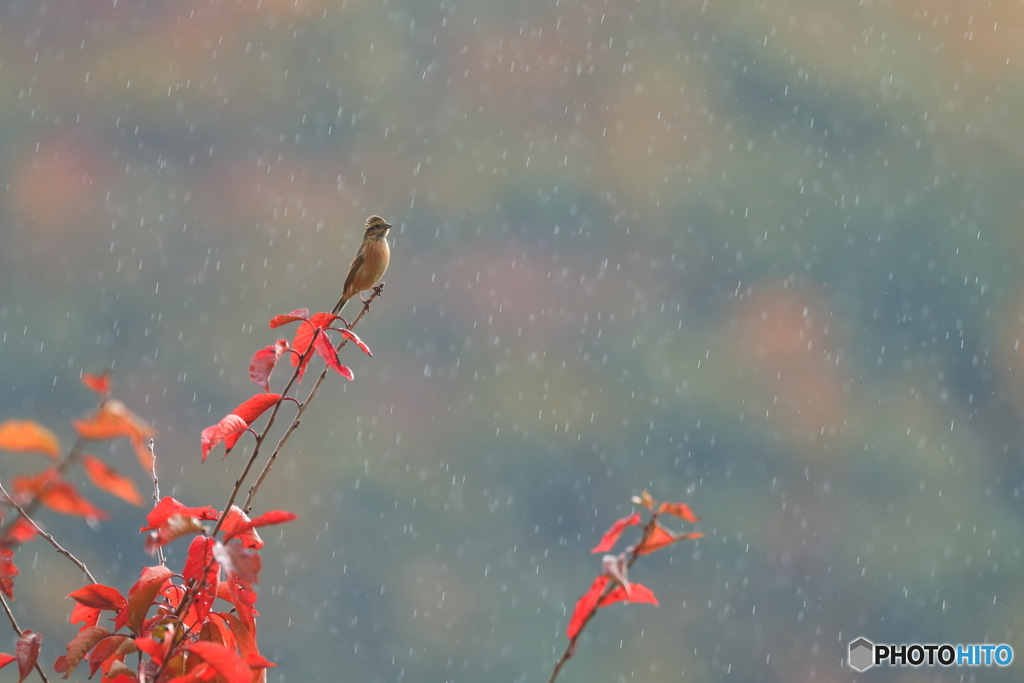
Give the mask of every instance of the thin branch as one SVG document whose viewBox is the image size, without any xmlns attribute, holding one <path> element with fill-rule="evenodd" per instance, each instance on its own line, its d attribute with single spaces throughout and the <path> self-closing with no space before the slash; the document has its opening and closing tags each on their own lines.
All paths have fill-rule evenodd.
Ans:
<svg viewBox="0 0 1024 683">
<path fill-rule="evenodd" d="M 0 594 L 0 602 L 10 621 L 13 628 L 20 638 L 23 632 L 11 610 L 6 600 L 2 594 Z M 48 680 L 37 660 L 35 668 L 44 683 L 48 683 Z"/>
<path fill-rule="evenodd" d="M 27 511 L 14 500 L 0 483 L 0 492 L 13 506 L 20 514 L 25 519 L 35 528 L 36 532 L 50 543 L 58 552 L 66 557 L 82 570 L 89 582 L 93 584 L 97 582 L 85 564 L 64 548 L 55 540 L 53 536 L 43 530 L 29 515 Z"/>
<path fill-rule="evenodd" d="M 157 462 L 155 454 L 155 440 L 151 437 L 148 442 L 147 447 L 151 457 L 151 462 L 153 482 L 153 497 L 154 507 L 158 506 L 160 499 L 159 483 L 157 471 Z M 157 546 L 157 553 L 159 564 L 166 567 L 166 560 L 161 546 Z"/>
</svg>

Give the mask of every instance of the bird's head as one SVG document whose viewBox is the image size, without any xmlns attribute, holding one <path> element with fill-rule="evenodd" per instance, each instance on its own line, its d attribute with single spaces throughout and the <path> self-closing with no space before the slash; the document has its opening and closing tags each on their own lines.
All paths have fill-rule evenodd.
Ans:
<svg viewBox="0 0 1024 683">
<path fill-rule="evenodd" d="M 389 229 L 394 226 L 388 224 L 381 216 L 373 215 L 367 218 L 364 239 L 383 239 L 386 235 Z"/>
</svg>

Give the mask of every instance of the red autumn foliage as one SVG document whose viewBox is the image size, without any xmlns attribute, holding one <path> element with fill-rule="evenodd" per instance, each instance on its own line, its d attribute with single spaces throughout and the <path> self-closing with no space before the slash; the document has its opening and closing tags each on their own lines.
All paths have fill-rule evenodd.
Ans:
<svg viewBox="0 0 1024 683">
<path fill-rule="evenodd" d="M 34 476 L 16 477 L 12 480 L 12 486 L 15 492 L 24 496 L 36 497 L 46 506 L 54 511 L 73 516 L 80 516 L 88 519 L 101 520 L 109 518 L 106 512 L 92 505 L 89 501 L 79 494 L 75 486 L 61 477 L 54 468 L 49 468 Z"/>
<path fill-rule="evenodd" d="M 85 453 L 82 457 L 83 467 L 91 482 L 97 487 L 134 505 L 142 505 L 143 501 L 133 482 L 96 457 Z"/>
<path fill-rule="evenodd" d="M 686 505 L 681 503 L 659 503 L 645 490 L 640 497 L 633 497 L 633 502 L 648 510 L 650 516 L 645 523 L 639 513 L 616 520 L 591 552 L 605 552 L 611 549 L 628 526 L 637 525 L 644 527 L 640 542 L 619 555 L 605 555 L 602 561 L 602 570 L 576 604 L 567 626 L 567 635 L 569 642 L 561 657 L 555 665 L 551 680 L 555 679 L 562 666 L 575 654 L 579 634 L 599 608 L 620 602 L 659 604 L 653 592 L 641 584 L 629 582 L 627 575 L 628 569 L 640 556 L 684 539 L 700 538 L 703 534 L 696 532 L 676 535 L 659 523 L 658 518 L 660 514 L 670 514 L 694 523 L 698 519 Z"/>
<path fill-rule="evenodd" d="M 34 538 L 38 532 L 34 524 L 20 516 L 16 521 L 9 526 L 3 541 L 5 543 L 15 544 L 28 542 Z"/>
<path fill-rule="evenodd" d="M 252 381 L 269 393 L 270 389 L 269 384 L 271 374 L 282 354 L 290 349 L 288 340 L 278 340 L 278 341 L 256 352 L 251 359 L 249 369 L 249 376 Z"/>
<path fill-rule="evenodd" d="M 238 654 L 221 644 L 209 642 L 198 641 L 193 643 L 187 648 L 188 652 L 195 655 L 203 660 L 213 668 L 219 676 L 223 677 L 228 683 L 249 683 L 252 677 L 249 666 Z"/>
<path fill-rule="evenodd" d="M 119 612 L 127 605 L 127 601 L 121 593 L 115 588 L 99 584 L 90 584 L 67 595 L 83 606 L 101 610 L 110 610 Z"/>
<path fill-rule="evenodd" d="M 74 601 L 69 620 L 78 630 L 53 666 L 66 679 L 83 661 L 88 663 L 90 678 L 101 672 L 102 683 L 182 683 L 186 681 L 260 683 L 266 680 L 265 670 L 275 665 L 260 654 L 256 639 L 257 585 L 262 565 L 258 528 L 294 521 L 296 514 L 275 509 L 251 518 L 233 502 L 241 484 L 239 479 L 223 512 L 209 506 L 190 507 L 165 496 L 146 514 L 144 547 L 153 553 L 182 536 L 192 536 L 180 575 L 166 564 L 162 552 L 157 565 L 144 568 L 126 595 L 115 587 L 91 582 L 67 595 Z M 155 492 L 158 487 L 152 454 L 154 430 L 119 401 L 111 397 L 110 375 L 81 375 L 83 384 L 101 397 L 99 407 L 88 417 L 72 421 L 80 439 L 63 458 L 57 436 L 32 421 L 11 421 L 0 425 L 0 449 L 43 453 L 58 461 L 53 467 L 11 480 L 12 496 L 25 510 L 7 521 L 0 536 L 0 593 L 13 600 L 13 580 L 19 575 L 13 547 L 36 537 L 37 527 L 31 517 L 40 505 L 62 513 L 94 519 L 106 519 L 106 514 L 83 497 L 67 476 L 72 466 L 80 464 L 93 485 L 138 506 L 144 502 L 134 482 L 94 455 L 82 453 L 82 442 L 129 437 L 142 465 L 153 475 Z M 283 396 L 269 392 L 271 374 L 283 354 L 292 350 L 288 341 L 280 340 L 253 355 L 249 377 L 266 392 L 249 398 L 201 435 L 203 460 L 221 441 L 229 452 L 244 432 L 267 411 L 279 403 Z M 270 320 L 271 328 L 299 321 L 293 362 L 306 355 L 293 381 L 316 355 L 325 359 L 328 367 L 352 380 L 352 371 L 343 364 L 327 335 L 337 316 L 300 309 Z M 14 656 L 0 653 L 0 667 L 17 660 L 21 680 L 35 667 L 43 636 L 27 629 L 19 634 Z M 369 347 L 346 328 L 338 332 L 369 355 Z M 90 572 L 60 546 L 56 548 L 71 559 L 92 582 Z M 255 449 L 244 471 L 247 475 L 259 449 Z M 260 476 L 244 506 L 262 482 Z M 297 426 L 297 417 L 285 437 Z"/>
<path fill-rule="evenodd" d="M 36 664 L 41 646 L 42 638 L 42 633 L 37 633 L 27 629 L 22 632 L 15 645 L 15 655 L 18 663 L 19 675 L 19 683 L 20 683 L 29 675 Z"/>
<path fill-rule="evenodd" d="M 92 440 L 109 440 L 124 436 L 129 437 L 140 463 L 146 471 L 152 471 L 152 457 L 146 446 L 148 440 L 155 436 L 155 431 L 119 401 L 111 399 L 103 402 L 98 410 L 87 420 L 73 420 L 72 424 L 82 438 Z"/>
<path fill-rule="evenodd" d="M 98 375 L 87 373 L 82 373 L 81 380 L 84 386 L 105 398 L 110 395 L 111 387 L 110 374 L 108 370 Z"/>
<path fill-rule="evenodd" d="M 20 573 L 14 563 L 14 554 L 10 547 L 0 547 L 0 591 L 8 599 L 14 599 L 14 592 L 13 579 Z"/>
<path fill-rule="evenodd" d="M 628 589 L 623 585 L 618 585 L 601 598 L 597 606 L 601 608 L 620 601 L 634 603 L 647 603 L 657 605 L 659 604 L 653 592 L 642 584 L 634 583 L 630 583 Z"/>
<path fill-rule="evenodd" d="M 314 343 L 315 352 L 323 358 L 328 366 L 350 381 L 354 380 L 354 376 L 350 368 L 341 364 L 337 351 L 325 332 L 322 332 L 315 337 Z"/>
<path fill-rule="evenodd" d="M 243 433 L 248 429 L 250 424 L 260 417 L 265 411 L 277 403 L 282 398 L 280 394 L 269 393 L 255 395 L 235 408 L 232 412 L 215 425 L 204 429 L 201 435 L 202 459 L 205 460 L 210 450 L 223 441 L 226 447 L 226 455 L 234 446 Z"/>
<path fill-rule="evenodd" d="M 357 335 L 347 328 L 341 328 L 339 330 L 344 338 L 356 344 L 363 352 L 372 357 L 372 354 L 369 348 Z M 340 328 L 331 328 L 335 330 Z"/>
<path fill-rule="evenodd" d="M 196 595 L 193 604 L 197 621 L 202 622 L 206 619 L 216 596 L 217 579 L 219 572 L 219 566 L 213 556 L 214 539 L 204 536 L 198 536 L 191 542 L 182 575 L 186 583 L 192 582 L 195 587 Z"/>
<path fill-rule="evenodd" d="M 225 543 L 237 537 L 244 547 L 249 549 L 258 550 L 263 547 L 263 542 L 255 531 L 251 520 L 241 509 L 233 505 L 228 511 L 222 524 L 221 529 Z"/>
<path fill-rule="evenodd" d="M 173 515 L 184 515 L 194 517 L 201 520 L 216 520 L 220 516 L 215 509 L 209 506 L 197 507 L 188 507 L 171 497 L 163 497 L 147 516 L 148 525 L 140 528 L 140 533 L 160 528 Z"/>
<path fill-rule="evenodd" d="M 624 530 L 628 526 L 641 524 L 641 518 L 638 512 L 628 517 L 622 518 L 615 521 L 602 537 L 601 542 L 590 551 L 593 553 L 606 552 L 612 548 L 618 540 Z"/>
<path fill-rule="evenodd" d="M 0 449 L 18 452 L 39 452 L 53 459 L 59 458 L 61 451 L 58 438 L 48 429 L 32 421 L 16 420 L 8 420 L 0 425 Z"/>
<path fill-rule="evenodd" d="M 658 508 L 659 513 L 665 513 L 673 515 L 690 523 L 697 523 L 699 519 L 686 504 L 675 502 L 662 502 Z"/>
<path fill-rule="evenodd" d="M 281 314 L 276 316 L 269 321 L 269 327 L 272 329 L 277 328 L 296 321 L 305 320 L 309 317 L 309 310 L 304 308 L 302 309 L 298 309 L 287 314 Z"/>
</svg>

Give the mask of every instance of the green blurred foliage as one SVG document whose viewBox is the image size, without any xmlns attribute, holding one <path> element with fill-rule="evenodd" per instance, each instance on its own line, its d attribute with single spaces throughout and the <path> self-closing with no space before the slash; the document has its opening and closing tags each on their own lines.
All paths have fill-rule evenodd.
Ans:
<svg viewBox="0 0 1024 683">
<path fill-rule="evenodd" d="M 396 226 L 386 292 L 359 330 L 376 356 L 346 352 L 357 381 L 328 383 L 257 500 L 257 508 L 294 509 L 302 519 L 269 535 L 259 605 L 265 654 L 280 663 L 270 680 L 497 680 L 543 681 L 563 644 L 568 612 L 600 566 L 588 551 L 639 490 L 691 503 L 707 537 L 640 560 L 632 576 L 655 590 L 662 606 L 610 607 L 588 629 L 565 680 L 845 680 L 846 643 L 860 634 L 878 642 L 1006 642 L 1021 650 L 1018 608 L 1024 601 L 1021 533 L 1024 283 L 1020 282 L 1024 9 L 1008 2 L 660 2 L 621 0 L 423 3 L 307 0 L 53 1 L 0 7 L 0 416 L 38 419 L 73 440 L 66 421 L 91 405 L 78 375 L 114 366 L 117 394 L 160 431 L 157 448 L 164 490 L 189 504 L 222 504 L 245 453 L 200 465 L 198 433 L 255 391 L 244 374 L 251 353 L 276 338 L 264 321 L 293 308 L 325 309 L 334 302 L 367 214 L 380 213 Z M 26 627 L 44 631 L 50 662 L 71 635 L 64 595 L 80 585 L 74 569 L 37 542 L 20 550 L 17 610 Z M 94 494 L 116 519 L 92 531 L 77 520 L 43 520 L 105 581 L 127 587 L 146 558 L 136 532 L 144 512 Z M 126 443 L 98 450 L 145 485 Z M 3 477 L 40 466 L 10 455 Z M 917 680 L 921 672 L 875 671 L 879 680 Z"/>
</svg>

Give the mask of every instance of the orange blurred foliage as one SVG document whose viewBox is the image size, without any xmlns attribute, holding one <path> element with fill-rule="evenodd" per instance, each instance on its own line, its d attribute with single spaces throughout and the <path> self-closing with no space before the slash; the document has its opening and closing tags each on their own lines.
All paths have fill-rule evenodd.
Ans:
<svg viewBox="0 0 1024 683">
<path fill-rule="evenodd" d="M 756 291 L 740 303 L 736 315 L 740 352 L 746 362 L 755 367 L 769 419 L 777 419 L 796 436 L 813 437 L 839 425 L 843 419 L 844 411 L 841 374 L 836 366 L 838 356 L 828 336 L 828 318 L 821 303 L 808 292 L 771 286 Z"/>
</svg>

